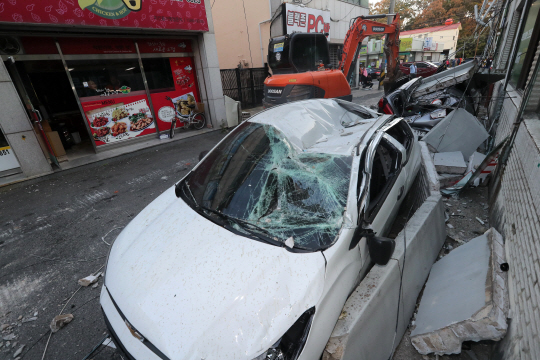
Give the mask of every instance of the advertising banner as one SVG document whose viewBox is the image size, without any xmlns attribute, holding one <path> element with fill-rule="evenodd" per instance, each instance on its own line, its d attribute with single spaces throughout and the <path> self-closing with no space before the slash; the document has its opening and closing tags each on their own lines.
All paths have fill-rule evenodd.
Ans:
<svg viewBox="0 0 540 360">
<path fill-rule="evenodd" d="M 413 39 L 411 38 L 403 38 L 401 39 L 400 40 L 399 51 L 402 52 L 407 52 L 411 51 L 412 47 Z"/>
<path fill-rule="evenodd" d="M 156 132 L 155 126 L 147 100 L 146 95 L 136 95 L 132 96 L 109 98 L 102 100 L 82 103 L 83 108 L 95 142 L 97 146 L 100 146 L 145 135 L 151 134 Z"/>
<path fill-rule="evenodd" d="M 204 0 L 42 0 L 33 2 L 21 0 L 0 1 L 0 22 L 44 24 L 55 25 L 67 25 L 132 28 L 146 28 L 182 30 L 208 31 L 208 27 Z"/>
<path fill-rule="evenodd" d="M 432 47 L 433 39 L 432 37 L 427 37 L 429 38 L 425 38 L 424 41 L 423 47 L 424 51 L 430 51 Z"/>
<path fill-rule="evenodd" d="M 286 3 L 286 15 L 284 19 L 288 35 L 294 32 L 303 32 L 310 33 L 314 32 L 323 33 L 329 33 L 329 38 L 332 37 L 330 17 L 330 11 L 325 11 Z"/>
<path fill-rule="evenodd" d="M 158 126 L 160 130 L 166 130 L 171 127 L 171 123 L 175 118 L 176 111 L 182 115 L 189 115 L 190 109 L 186 106 L 200 101 L 195 71 L 192 59 L 188 57 L 182 57 L 178 58 L 171 58 L 169 59 L 174 81 L 175 87 L 174 91 L 152 93 L 151 97 L 157 119 Z M 181 126 L 184 124 L 177 121 L 177 126 Z M 172 102 L 166 98 L 171 98 Z"/>
</svg>

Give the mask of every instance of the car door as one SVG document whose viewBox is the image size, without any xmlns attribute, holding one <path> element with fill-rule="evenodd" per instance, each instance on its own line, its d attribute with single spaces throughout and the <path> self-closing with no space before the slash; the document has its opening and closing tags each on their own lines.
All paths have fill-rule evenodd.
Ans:
<svg viewBox="0 0 540 360">
<path fill-rule="evenodd" d="M 372 142 L 368 147 L 365 160 L 365 167 L 364 171 L 367 175 L 369 181 L 363 206 L 363 223 L 370 225 L 373 231 L 379 236 L 386 236 L 403 200 L 408 186 L 408 176 L 405 166 L 407 162 L 407 148 L 390 133 L 398 133 L 394 127 L 403 119 L 396 119 L 378 131 Z"/>
<path fill-rule="evenodd" d="M 417 71 L 418 75 L 423 77 L 428 76 L 428 68 L 427 64 L 423 63 L 417 63 Z"/>
</svg>

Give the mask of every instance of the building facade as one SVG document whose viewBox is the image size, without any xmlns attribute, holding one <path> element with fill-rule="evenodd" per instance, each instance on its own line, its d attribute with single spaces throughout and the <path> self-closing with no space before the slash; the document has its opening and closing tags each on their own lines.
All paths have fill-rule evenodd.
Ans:
<svg viewBox="0 0 540 360">
<path fill-rule="evenodd" d="M 259 67 L 263 67 L 267 60 L 269 38 L 278 36 L 295 31 L 304 32 L 320 32 L 329 33 L 328 39 L 332 64 L 337 67 L 339 60 L 339 50 L 342 46 L 349 27 L 350 20 L 358 16 L 369 14 L 369 2 L 365 0 L 315 0 L 303 3 L 299 1 L 287 0 L 227 0 L 225 1 L 216 1 L 213 6 L 214 24 L 219 60 L 221 69 Z"/>
<path fill-rule="evenodd" d="M 448 57 L 452 59 L 459 56 L 459 54 L 455 54 L 457 47 L 459 32 L 462 28 L 460 23 L 438 26 L 412 30 L 400 32 L 400 37 L 401 42 L 400 51 L 400 55 L 404 61 L 430 61 L 435 62 L 440 61 L 444 58 Z"/>
<path fill-rule="evenodd" d="M 203 110 L 210 126 L 218 126 L 218 121 L 224 118 L 224 107 L 210 3 L 200 0 L 155 2 L 126 0 L 62 2 L 45 0 L 36 5 L 14 1 L 4 3 L 0 15 L 0 94 L 4 110 L 0 117 L 0 177 L 10 176 L 16 179 L 24 179 L 68 168 L 113 153 L 114 149 L 127 148 L 134 150 L 150 145 L 170 129 L 177 110 L 183 114 L 188 114 L 188 104 L 199 104 L 198 109 Z"/>
<path fill-rule="evenodd" d="M 490 184 L 490 221 L 504 235 L 506 256 L 510 266 L 508 281 L 510 308 L 508 331 L 505 338 L 498 344 L 495 359 L 540 359 L 540 150 L 540 77 L 539 73 L 540 41 L 540 0 L 514 0 L 509 2 L 498 1 L 496 5 L 503 9 L 504 17 L 493 24 L 493 30 L 497 35 L 493 42 L 493 69 L 506 74 L 505 79 L 495 84 L 489 106 L 489 115 L 493 122 L 492 131 L 494 146 L 502 143 L 506 144 L 499 156 L 499 165 L 496 173 Z"/>
</svg>

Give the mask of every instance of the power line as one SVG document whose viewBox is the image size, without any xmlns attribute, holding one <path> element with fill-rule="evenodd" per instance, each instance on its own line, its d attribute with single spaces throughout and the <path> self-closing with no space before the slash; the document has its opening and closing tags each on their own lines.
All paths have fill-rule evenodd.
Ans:
<svg viewBox="0 0 540 360">
<path fill-rule="evenodd" d="M 248 28 L 246 12 L 245 7 L 244 0 L 242 0 L 244 13 L 245 16 L 246 28 L 247 33 L 248 41 L 250 56 L 251 63 L 250 66 L 253 67 L 253 63 L 251 51 L 251 47 L 249 33 L 249 28 Z"/>
</svg>

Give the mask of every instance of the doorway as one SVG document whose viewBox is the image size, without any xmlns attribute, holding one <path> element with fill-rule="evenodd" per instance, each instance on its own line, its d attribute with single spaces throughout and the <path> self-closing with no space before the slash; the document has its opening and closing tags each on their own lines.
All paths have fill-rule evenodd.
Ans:
<svg viewBox="0 0 540 360">
<path fill-rule="evenodd" d="M 38 110 L 43 131 L 34 123 L 34 128 L 40 140 L 43 150 L 46 155 L 52 151 L 58 162 L 73 160 L 88 155 L 95 155 L 95 150 L 87 129 L 85 120 L 83 119 L 75 96 L 61 60 L 31 60 L 29 61 L 19 61 L 7 67 L 12 75 L 18 91 L 25 104 L 31 119 L 35 119 L 32 109 Z"/>
</svg>

